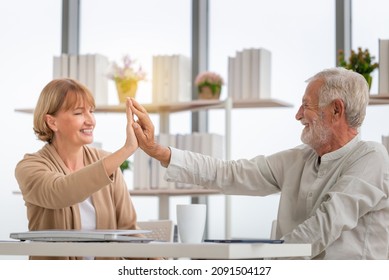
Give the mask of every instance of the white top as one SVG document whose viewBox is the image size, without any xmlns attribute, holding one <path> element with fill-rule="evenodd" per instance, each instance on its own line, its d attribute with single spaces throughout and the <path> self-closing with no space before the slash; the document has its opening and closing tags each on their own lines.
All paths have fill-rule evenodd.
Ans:
<svg viewBox="0 0 389 280">
<path fill-rule="evenodd" d="M 94 206 L 93 206 L 91 197 L 88 197 L 87 199 L 80 203 L 79 204 L 80 213 L 81 221 L 81 229 L 86 230 L 92 230 L 96 229 L 96 214 Z M 83 258 L 89 260 L 94 259 L 94 257 L 88 256 L 87 256 Z"/>
<path fill-rule="evenodd" d="M 88 197 L 87 199 L 80 203 L 79 204 L 80 213 L 81 219 L 81 229 L 86 230 L 92 230 L 96 229 L 96 216 L 95 209 L 92 203 L 91 197 Z"/>
<path fill-rule="evenodd" d="M 387 259 L 389 242 L 389 164 L 388 153 L 382 144 L 362 141 L 356 137 L 342 148 L 321 157 L 320 164 L 316 153 L 306 144 L 268 156 L 258 156 L 250 160 L 224 161 L 186 151 L 182 151 L 172 148 L 171 160 L 165 176 L 168 181 L 179 181 L 221 190 L 227 194 L 256 195 L 262 196 L 281 192 L 278 216 L 277 238 L 282 238 L 287 242 L 312 244 L 312 258 L 323 259 Z"/>
</svg>

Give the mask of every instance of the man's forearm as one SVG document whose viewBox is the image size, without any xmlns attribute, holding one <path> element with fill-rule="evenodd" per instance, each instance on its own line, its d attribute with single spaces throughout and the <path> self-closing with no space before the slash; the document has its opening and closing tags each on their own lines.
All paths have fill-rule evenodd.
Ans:
<svg viewBox="0 0 389 280">
<path fill-rule="evenodd" d="M 153 152 L 148 153 L 149 155 L 159 161 L 160 161 L 161 165 L 165 167 L 166 167 L 169 165 L 171 156 L 171 152 L 170 148 L 165 146 L 157 145 Z"/>
</svg>

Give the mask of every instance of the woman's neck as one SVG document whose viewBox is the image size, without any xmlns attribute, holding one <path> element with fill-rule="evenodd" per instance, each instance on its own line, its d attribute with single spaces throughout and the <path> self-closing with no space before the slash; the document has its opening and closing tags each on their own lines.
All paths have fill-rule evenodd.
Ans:
<svg viewBox="0 0 389 280">
<path fill-rule="evenodd" d="M 76 148 L 62 145 L 57 145 L 59 144 L 55 142 L 51 143 L 64 163 L 71 171 L 76 171 L 84 167 L 85 166 L 84 161 L 83 148 L 81 147 Z"/>
</svg>

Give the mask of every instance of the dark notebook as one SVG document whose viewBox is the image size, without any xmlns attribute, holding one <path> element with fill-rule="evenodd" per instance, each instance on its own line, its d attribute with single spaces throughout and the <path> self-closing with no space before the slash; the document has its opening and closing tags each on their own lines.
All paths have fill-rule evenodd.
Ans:
<svg viewBox="0 0 389 280">
<path fill-rule="evenodd" d="M 284 240 L 274 239 L 252 239 L 249 238 L 245 239 L 205 239 L 204 242 L 224 243 L 267 243 L 280 244 L 284 242 Z"/>
</svg>

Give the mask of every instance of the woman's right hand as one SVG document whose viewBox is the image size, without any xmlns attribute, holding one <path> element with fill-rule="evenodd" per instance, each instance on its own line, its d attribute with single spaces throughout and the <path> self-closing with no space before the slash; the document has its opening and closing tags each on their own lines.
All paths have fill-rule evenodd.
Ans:
<svg viewBox="0 0 389 280">
<path fill-rule="evenodd" d="M 125 145 L 116 151 L 104 158 L 104 165 L 108 176 L 110 176 L 119 168 L 121 164 L 133 154 L 137 149 L 139 147 L 137 138 L 135 134 L 133 126 L 134 124 L 134 116 L 132 110 L 132 101 L 128 98 L 126 101 L 126 115 L 127 119 L 126 132 L 126 136 Z"/>
<path fill-rule="evenodd" d="M 134 151 L 139 147 L 138 141 L 134 131 L 133 125 L 134 123 L 134 115 L 132 109 L 132 102 L 130 98 L 127 98 L 126 103 L 126 115 L 127 119 L 126 134 L 126 141 L 125 146 L 131 150 Z M 133 153 L 132 151 L 131 154 Z"/>
</svg>

